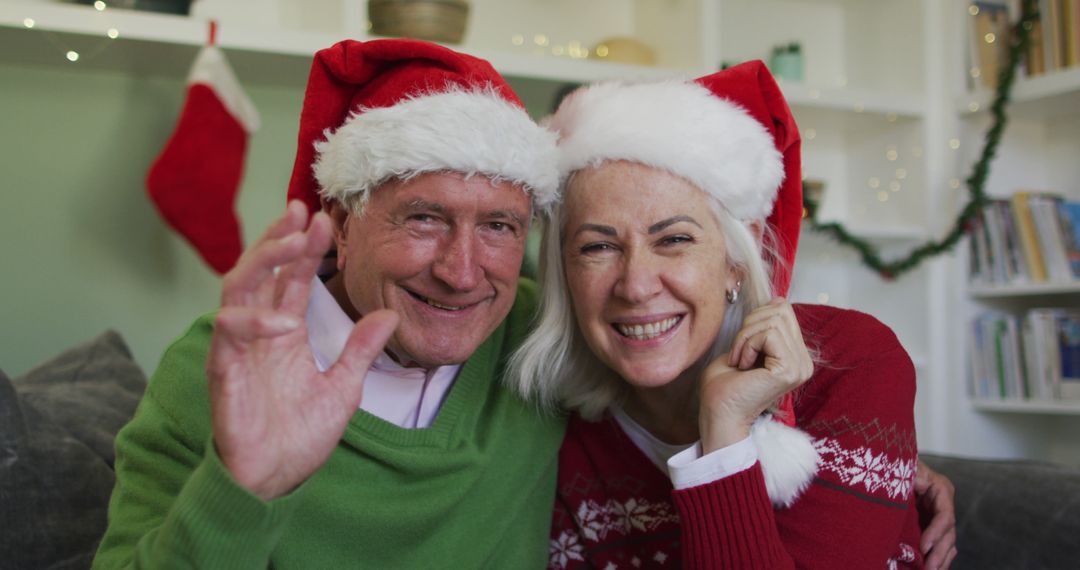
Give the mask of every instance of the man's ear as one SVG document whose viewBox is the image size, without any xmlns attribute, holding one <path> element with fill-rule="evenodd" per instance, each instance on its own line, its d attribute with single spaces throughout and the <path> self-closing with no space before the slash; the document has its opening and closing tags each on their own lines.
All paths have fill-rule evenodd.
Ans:
<svg viewBox="0 0 1080 570">
<path fill-rule="evenodd" d="M 336 266 L 338 271 L 343 270 L 346 262 L 346 237 L 347 233 L 346 228 L 348 222 L 353 216 L 352 211 L 338 200 L 327 199 L 323 198 L 321 201 L 322 209 L 331 219 L 333 231 L 334 247 L 336 251 Z"/>
</svg>

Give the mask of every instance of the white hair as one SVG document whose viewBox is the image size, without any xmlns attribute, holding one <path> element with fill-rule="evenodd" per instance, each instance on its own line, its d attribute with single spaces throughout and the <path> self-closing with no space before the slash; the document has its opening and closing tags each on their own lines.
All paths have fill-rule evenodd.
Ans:
<svg viewBox="0 0 1080 570">
<path fill-rule="evenodd" d="M 510 359 L 506 381 L 524 397 L 535 401 L 542 409 L 553 411 L 561 407 L 575 411 L 587 419 L 596 419 L 612 404 L 621 400 L 628 391 L 628 384 L 599 360 L 590 350 L 577 324 L 567 285 L 563 255 L 566 217 L 563 206 L 575 180 L 572 174 L 564 184 L 563 201 L 553 205 L 543 221 L 539 276 L 542 294 L 537 326 Z M 706 357 L 710 359 L 729 350 L 746 314 L 770 301 L 772 294 L 770 270 L 762 257 L 780 259 L 773 246 L 775 239 L 771 229 L 761 221 L 765 233 L 761 245 L 754 236 L 750 221 L 738 221 L 713 195 L 706 193 L 724 237 L 727 263 L 743 275 L 738 300 L 728 306 L 718 335 Z M 717 282 L 716 295 L 726 295 L 722 284 Z"/>
</svg>

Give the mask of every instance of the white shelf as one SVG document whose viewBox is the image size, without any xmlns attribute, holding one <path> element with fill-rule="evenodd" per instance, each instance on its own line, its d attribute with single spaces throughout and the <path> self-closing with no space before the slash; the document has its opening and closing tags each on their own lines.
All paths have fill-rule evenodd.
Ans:
<svg viewBox="0 0 1080 570">
<path fill-rule="evenodd" d="M 1011 113 L 1018 117 L 1036 119 L 1048 119 L 1068 115 L 1077 116 L 1080 112 L 1080 67 L 1066 68 L 1032 78 L 1018 79 L 1014 85 L 1009 109 Z M 957 103 L 961 113 L 965 115 L 973 115 L 988 112 L 995 93 L 982 89 L 962 96 Z M 971 110 L 972 103 L 978 106 L 976 111 Z"/>
<path fill-rule="evenodd" d="M 204 21 L 184 16 L 114 9 L 99 12 L 89 6 L 47 2 L 0 2 L 0 55 L 0 61 L 21 64 L 79 65 L 85 68 L 178 77 L 185 77 L 196 50 L 206 42 L 208 27 Z M 304 85 L 313 53 L 346 37 L 369 40 L 363 32 L 335 33 L 229 25 L 219 26 L 216 43 L 226 51 L 241 80 L 265 84 Z M 454 46 L 452 47 L 488 60 L 506 76 L 561 82 L 585 83 L 605 79 L 651 79 L 673 77 L 691 77 L 698 74 L 684 69 L 631 65 L 526 53 Z M 864 89 L 819 88 L 790 82 L 782 87 L 796 113 L 816 112 L 845 124 L 870 120 L 891 121 L 918 118 L 924 115 L 923 102 L 916 98 Z M 86 56 L 73 64 L 63 58 L 67 48 L 78 50 Z M 110 28 L 119 31 L 119 39 L 111 40 L 105 36 Z M 23 25 L 28 17 L 35 21 L 32 30 Z"/>
<path fill-rule="evenodd" d="M 1034 283 L 1010 285 L 969 285 L 968 292 L 971 296 L 979 298 L 1008 298 L 1051 295 L 1067 295 L 1080 293 L 1080 280 L 1066 282 Z"/>
<path fill-rule="evenodd" d="M 1080 415 L 1080 401 L 1050 401 L 1028 400 L 996 400 L 972 399 L 972 405 L 978 410 L 999 413 L 1045 414 L 1068 415 Z"/>
<path fill-rule="evenodd" d="M 924 240 L 928 238 L 926 229 L 920 226 L 908 225 L 885 225 L 879 226 L 855 225 L 847 224 L 841 220 L 836 220 L 837 223 L 845 224 L 847 231 L 856 237 L 872 241 L 884 245 L 901 244 Z M 808 224 L 804 224 L 802 230 L 804 236 L 815 236 L 830 240 L 827 233 L 812 230 Z M 827 220 L 820 222 L 824 224 L 833 223 Z"/>
</svg>

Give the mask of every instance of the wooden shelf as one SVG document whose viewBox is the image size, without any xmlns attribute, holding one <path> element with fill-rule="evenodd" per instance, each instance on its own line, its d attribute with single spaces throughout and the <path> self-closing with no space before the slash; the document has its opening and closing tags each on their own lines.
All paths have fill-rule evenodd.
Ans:
<svg viewBox="0 0 1080 570">
<path fill-rule="evenodd" d="M 996 413 L 1041 414 L 1066 415 L 1080 415 L 1080 401 L 1049 401 L 1027 400 L 995 400 L 973 399 L 972 404 L 977 410 Z"/>
</svg>

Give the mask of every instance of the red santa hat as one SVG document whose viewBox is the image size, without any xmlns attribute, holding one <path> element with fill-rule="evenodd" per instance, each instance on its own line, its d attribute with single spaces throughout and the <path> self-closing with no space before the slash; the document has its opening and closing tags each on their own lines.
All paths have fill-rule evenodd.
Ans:
<svg viewBox="0 0 1080 570">
<path fill-rule="evenodd" d="M 570 93 L 546 125 L 559 133 L 560 173 L 564 179 L 574 171 L 608 160 L 627 160 L 666 170 L 686 179 L 718 201 L 737 219 L 744 221 L 764 220 L 775 232 L 779 258 L 771 260 L 773 293 L 787 295 L 802 219 L 801 141 L 798 128 L 780 89 L 762 61 L 752 61 L 694 80 L 636 84 L 602 83 Z M 758 421 L 752 429 L 771 498 L 777 505 L 790 505 L 812 480 L 819 458 L 808 435 L 796 428 L 791 394 L 784 397 L 774 421 Z"/>
<path fill-rule="evenodd" d="M 346 40 L 318 52 L 313 62 L 301 115 L 297 155 L 287 197 L 305 201 L 312 212 L 320 208 L 320 197 L 337 200 L 355 196 L 362 201 L 380 184 L 391 179 L 405 179 L 422 173 L 448 171 L 509 181 L 531 194 L 534 206 L 541 209 L 553 202 L 559 193 L 554 135 L 531 121 L 518 97 L 488 62 L 435 44 L 410 39 L 385 39 L 365 42 Z"/>
</svg>

